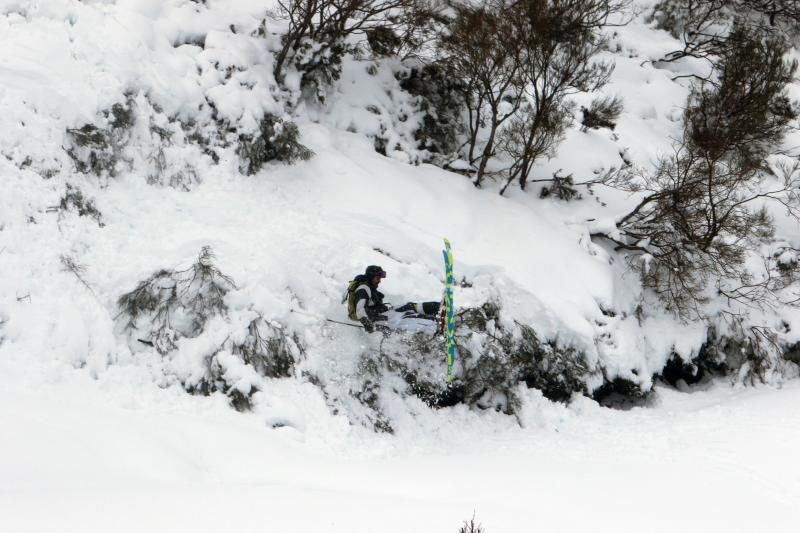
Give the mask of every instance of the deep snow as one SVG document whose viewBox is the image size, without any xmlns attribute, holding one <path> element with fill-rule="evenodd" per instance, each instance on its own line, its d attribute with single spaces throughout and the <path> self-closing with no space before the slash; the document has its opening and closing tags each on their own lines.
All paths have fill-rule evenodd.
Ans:
<svg viewBox="0 0 800 533">
<path fill-rule="evenodd" d="M 800 389 L 796 382 L 784 388 L 731 389 L 727 383 L 689 394 L 659 388 L 656 405 L 625 411 L 606 410 L 587 400 L 578 400 L 569 407 L 551 404 L 528 390 L 530 409 L 524 430 L 498 415 L 478 415 L 458 409 L 439 412 L 425 432 L 380 438 L 328 416 L 323 422 L 324 443 L 292 428 L 268 429 L 260 417 L 234 413 L 222 400 L 190 398 L 177 391 L 119 382 L 99 386 L 74 371 L 66 380 L 30 388 L 11 385 L 0 389 L 0 522 L 4 531 L 254 531 L 430 532 L 453 531 L 474 513 L 490 532 L 551 531 L 746 532 L 750 531 L 795 532 L 796 510 L 800 502 L 800 465 L 793 459 L 800 434 Z"/>
<path fill-rule="evenodd" d="M 456 288 L 456 302 L 465 307 L 498 297 L 508 317 L 530 324 L 545 338 L 578 347 L 610 378 L 621 376 L 647 387 L 672 351 L 691 358 L 705 339 L 704 324 L 684 324 L 649 306 L 640 322 L 631 313 L 641 300 L 638 282 L 588 237 L 587 218 L 605 225 L 632 200 L 613 192 L 566 206 L 511 189 L 507 198 L 474 189 L 467 179 L 429 165 L 409 166 L 414 154 L 400 151 L 381 157 L 366 136 L 383 130 L 402 146 L 411 134 L 413 103 L 403 98 L 387 64 L 372 77 L 359 62 L 348 61 L 326 109 L 297 108 L 302 141 L 317 155 L 293 166 L 270 165 L 256 177 L 241 176 L 233 149 L 224 153 L 217 167 L 176 129 L 165 155 L 169 172 L 191 165 L 199 178 L 186 191 L 149 183 L 153 144 L 147 128 L 135 130 L 127 154 L 134 166 L 110 180 L 76 174 L 66 153 L 66 129 L 101 120 L 100 114 L 133 93 L 141 118 L 171 129 L 175 117 L 208 125 L 207 100 L 243 130 L 254 129 L 261 114 L 280 110 L 271 71 L 271 43 L 247 35 L 259 25 L 265 8 L 262 1 L 146 2 L 0 1 L 0 252 L 0 531 L 209 531 L 224 528 L 246 531 L 453 531 L 474 512 L 491 532 L 605 530 L 670 531 L 792 531 L 800 495 L 800 468 L 793 459 L 800 431 L 800 387 L 740 389 L 722 381 L 691 395 L 660 387 L 649 406 L 613 412 L 579 396 L 568 406 L 552 404 L 534 390 L 518 390 L 524 404 L 515 417 L 458 406 L 433 412 L 415 398 L 394 398 L 384 408 L 392 418 L 396 435 L 377 435 L 334 410 L 320 389 L 301 377 L 308 370 L 344 395 L 359 372 L 359 358 L 379 341 L 357 330 L 324 323 L 322 317 L 346 318 L 340 299 L 347 280 L 373 262 L 390 271 L 384 289 L 390 302 L 437 299 L 442 289 L 441 237 L 453 241 L 457 276 L 472 285 Z M 678 132 L 686 87 L 649 62 L 675 47 L 675 40 L 639 19 L 612 36 L 616 72 L 605 93 L 622 94 L 626 106 L 615 133 L 571 130 L 557 157 L 536 170 L 542 178 L 561 168 L 581 179 L 621 161 L 620 151 L 640 165 L 650 165 Z M 235 280 L 239 289 L 229 295 L 230 321 L 214 321 L 201 339 L 185 339 L 176 354 L 165 359 L 120 330 L 116 299 L 156 270 L 188 264 L 206 244 L 215 248 L 219 268 Z M 191 397 L 176 383 L 195 372 L 210 348 L 241 328 L 258 312 L 299 334 L 308 350 L 293 379 L 263 380 L 251 414 L 235 414 L 223 396 Z M 104 226 L 74 213 L 53 213 L 68 183 L 81 187 L 102 213 Z M 62 255 L 78 260 L 90 290 L 63 267 Z M 781 220 L 780 232 L 800 247 L 798 225 Z M 800 313 L 782 315 L 800 341 Z M 398 107 L 412 112 L 408 124 L 390 121 Z M 681 74 L 702 66 L 682 63 Z"/>
</svg>

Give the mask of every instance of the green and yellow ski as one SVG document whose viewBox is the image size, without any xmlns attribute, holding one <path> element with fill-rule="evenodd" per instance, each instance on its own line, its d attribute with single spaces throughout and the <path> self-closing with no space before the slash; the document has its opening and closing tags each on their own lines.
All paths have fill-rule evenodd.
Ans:
<svg viewBox="0 0 800 533">
<path fill-rule="evenodd" d="M 454 328 L 455 330 L 454 319 L 453 288 L 454 281 L 453 270 L 453 257 L 450 242 L 444 238 L 445 248 L 443 251 L 445 266 L 445 281 L 444 302 L 445 306 L 444 315 L 445 321 L 443 330 L 445 335 L 445 346 L 447 361 L 447 381 L 449 384 L 452 380 L 455 355 Z"/>
</svg>

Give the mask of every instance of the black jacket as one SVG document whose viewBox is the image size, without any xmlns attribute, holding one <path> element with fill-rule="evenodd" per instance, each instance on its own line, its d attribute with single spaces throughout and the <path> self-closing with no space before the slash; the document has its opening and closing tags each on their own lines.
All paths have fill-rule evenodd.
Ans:
<svg viewBox="0 0 800 533">
<path fill-rule="evenodd" d="M 366 317 L 373 321 L 378 320 L 385 320 L 385 317 L 379 315 L 388 311 L 388 306 L 383 303 L 384 298 L 384 294 L 372 286 L 363 274 L 356 279 L 362 282 L 357 288 L 355 292 L 356 306 L 356 314 L 359 319 Z"/>
</svg>

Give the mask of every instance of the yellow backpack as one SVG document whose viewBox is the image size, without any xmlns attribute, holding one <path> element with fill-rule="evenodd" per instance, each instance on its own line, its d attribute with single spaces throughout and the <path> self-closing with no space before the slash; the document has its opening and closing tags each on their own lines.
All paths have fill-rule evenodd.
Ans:
<svg viewBox="0 0 800 533">
<path fill-rule="evenodd" d="M 348 317 L 354 321 L 358 321 L 358 318 L 356 314 L 356 299 L 355 294 L 358 287 L 366 282 L 359 276 L 350 282 L 348 285 L 347 291 L 342 303 L 346 300 L 348 305 Z"/>
</svg>

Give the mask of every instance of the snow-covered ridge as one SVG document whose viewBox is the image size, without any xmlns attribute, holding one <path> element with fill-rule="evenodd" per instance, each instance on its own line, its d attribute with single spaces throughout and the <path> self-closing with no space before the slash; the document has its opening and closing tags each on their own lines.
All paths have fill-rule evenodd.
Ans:
<svg viewBox="0 0 800 533">
<path fill-rule="evenodd" d="M 526 347 L 555 365 L 577 353 L 581 369 L 579 384 L 588 394 L 619 379 L 647 392 L 670 358 L 696 359 L 707 338 L 707 323 L 684 324 L 657 306 L 642 308 L 640 283 L 607 250 L 591 242 L 587 218 L 598 227 L 619 214 L 630 199 L 616 193 L 587 199 L 568 208 L 515 190 L 507 198 L 474 187 L 462 176 L 419 162 L 412 140 L 419 118 L 416 100 L 401 88 L 395 74 L 406 67 L 387 61 L 345 60 L 342 76 L 325 96 L 325 106 L 305 105 L 291 79 L 280 89 L 271 71 L 280 25 L 267 21 L 264 2 L 119 1 L 115 3 L 56 0 L 41 3 L 3 2 L 0 23 L 0 153 L 0 349 L 4 367 L 22 366 L 34 382 L 45 368 L 55 375 L 70 367 L 83 368 L 99 380 L 123 367 L 141 379 L 142 368 L 155 384 L 205 391 L 200 383 L 225 383 L 209 389 L 251 395 L 251 407 L 274 424 L 305 428 L 324 407 L 369 425 L 389 418 L 395 425 L 414 424 L 409 414 L 427 409 L 400 377 L 410 372 L 443 387 L 444 356 L 427 343 L 415 359 L 401 345 L 385 347 L 378 337 L 324 321 L 346 319 L 341 296 L 347 281 L 369 264 L 379 264 L 390 273 L 384 285 L 389 301 L 438 300 L 442 290 L 441 237 L 453 241 L 459 285 L 455 298 L 461 309 L 499 306 L 496 316 L 486 311 L 487 327 L 464 341 L 460 371 L 508 368 L 489 335 L 507 331 L 509 347 L 524 341 L 518 323 L 536 333 L 537 341 Z M 676 47 L 673 37 L 655 29 L 642 17 L 614 32 L 608 54 L 618 66 L 605 92 L 623 96 L 626 108 L 614 132 L 571 129 L 556 158 L 537 169 L 546 178 L 558 170 L 581 177 L 620 164 L 621 157 L 650 166 L 678 132 L 687 88 L 650 62 Z M 200 333 L 176 337 L 164 356 L 121 320 L 118 299 L 157 271 L 189 269 L 206 245 L 215 251 L 215 266 L 232 280 L 223 311 L 208 319 Z M 265 116 L 275 117 L 278 128 L 294 123 L 314 157 L 288 165 L 271 162 L 249 177 L 243 173 L 241 140 L 258 134 Z M 257 319 L 294 345 L 290 384 L 261 374 L 237 352 Z M 513 412 L 517 382 L 472 389 L 472 404 Z M 785 344 L 800 342 L 800 315 L 783 309 L 769 320 L 786 322 Z M 797 248 L 797 227 L 781 227 Z M 378 138 L 387 156 L 375 151 Z"/>
</svg>

